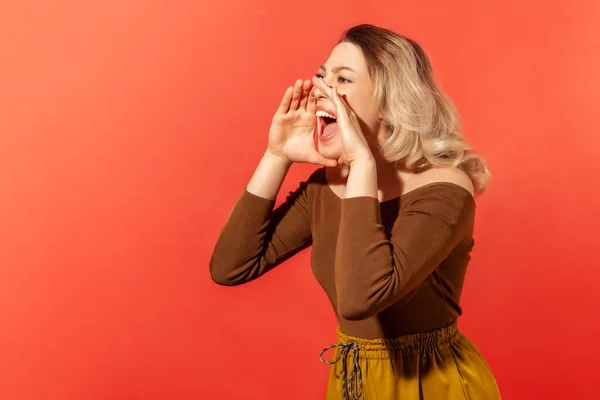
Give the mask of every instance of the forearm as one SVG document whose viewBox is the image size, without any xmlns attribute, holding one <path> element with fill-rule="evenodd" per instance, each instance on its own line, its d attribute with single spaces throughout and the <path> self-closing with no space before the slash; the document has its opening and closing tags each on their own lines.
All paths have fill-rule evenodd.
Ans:
<svg viewBox="0 0 600 400">
<path fill-rule="evenodd" d="M 468 191 L 449 185 L 431 185 L 410 197 L 406 197 L 391 226 L 383 223 L 380 203 L 375 198 L 361 197 L 344 199 L 342 203 L 335 258 L 335 274 L 339 315 L 350 320 L 364 319 L 377 314 L 404 296 L 425 280 L 459 245 L 464 244 L 463 251 L 471 251 L 468 247 L 471 241 L 475 208 L 474 200 Z"/>
<path fill-rule="evenodd" d="M 260 197 L 267 199 L 275 199 L 279 191 L 285 177 L 291 165 L 291 162 L 278 157 L 267 151 L 266 151 L 261 160 L 247 186 L 248 192 Z"/>
<path fill-rule="evenodd" d="M 345 198 L 350 198 L 366 196 L 378 199 L 377 184 L 377 170 L 375 161 L 371 159 L 367 159 L 365 160 L 357 160 L 352 163 L 346 185 Z"/>
<path fill-rule="evenodd" d="M 258 166 L 245 191 L 241 193 L 219 235 L 210 263 L 211 278 L 219 284 L 231 286 L 248 282 L 260 276 L 306 246 L 311 242 L 311 232 L 306 199 L 307 183 L 302 182 L 295 191 L 291 192 L 280 206 L 274 209 L 275 199 L 290 164 L 266 152 Z"/>
</svg>

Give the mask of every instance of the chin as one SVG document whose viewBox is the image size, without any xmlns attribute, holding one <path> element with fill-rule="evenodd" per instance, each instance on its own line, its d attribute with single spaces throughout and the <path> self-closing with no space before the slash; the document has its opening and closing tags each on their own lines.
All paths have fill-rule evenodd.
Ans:
<svg viewBox="0 0 600 400">
<path fill-rule="evenodd" d="M 326 158 L 335 160 L 337 161 L 340 157 L 342 153 L 341 148 L 341 146 L 336 144 L 337 143 L 319 143 L 319 147 L 318 151 L 322 156 Z"/>
</svg>

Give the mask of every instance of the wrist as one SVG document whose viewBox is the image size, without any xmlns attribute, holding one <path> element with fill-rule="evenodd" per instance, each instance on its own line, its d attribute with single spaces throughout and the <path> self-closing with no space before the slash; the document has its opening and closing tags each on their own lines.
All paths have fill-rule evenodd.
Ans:
<svg viewBox="0 0 600 400">
<path fill-rule="evenodd" d="M 370 156 L 359 157 L 361 158 L 356 158 L 349 163 L 350 168 L 353 169 L 358 169 L 356 168 L 365 169 L 376 169 L 376 162 L 373 156 L 369 155 Z"/>
<path fill-rule="evenodd" d="M 272 152 L 271 150 L 267 149 L 263 155 L 263 160 L 264 160 L 270 165 L 276 166 L 281 168 L 285 168 L 287 169 L 291 167 L 292 162 L 286 158 L 282 156 L 280 156 Z"/>
<path fill-rule="evenodd" d="M 376 198 L 378 198 L 377 183 L 377 169 L 375 161 L 367 158 L 363 159 L 357 159 L 351 164 L 345 191 L 345 198 L 349 198 L 366 196 Z"/>
</svg>

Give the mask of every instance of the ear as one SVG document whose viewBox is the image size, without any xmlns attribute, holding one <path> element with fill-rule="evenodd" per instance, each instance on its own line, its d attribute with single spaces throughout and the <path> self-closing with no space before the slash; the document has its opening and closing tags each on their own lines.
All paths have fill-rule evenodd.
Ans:
<svg viewBox="0 0 600 400">
<path fill-rule="evenodd" d="M 382 126 L 385 127 L 385 128 L 390 135 L 394 130 L 394 126 L 385 118 L 383 113 L 380 113 L 379 116 L 379 121 Z"/>
<path fill-rule="evenodd" d="M 385 120 L 386 116 L 385 108 L 382 100 L 380 99 L 375 99 L 378 111 L 378 119 L 382 122 Z"/>
<path fill-rule="evenodd" d="M 384 111 L 380 109 L 378 112 L 378 118 L 379 122 L 384 123 L 386 123 L 386 116 Z"/>
</svg>

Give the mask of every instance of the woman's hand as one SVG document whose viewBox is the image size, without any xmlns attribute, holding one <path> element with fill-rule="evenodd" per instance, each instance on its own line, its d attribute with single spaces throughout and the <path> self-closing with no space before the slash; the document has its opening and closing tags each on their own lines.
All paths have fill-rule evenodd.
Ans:
<svg viewBox="0 0 600 400">
<path fill-rule="evenodd" d="M 357 116 L 342 97 L 338 94 L 336 88 L 327 86 L 321 79 L 313 76 L 313 83 L 327 96 L 331 99 L 336 110 L 337 122 L 342 141 L 343 150 L 341 156 L 338 160 L 338 164 L 343 164 L 351 166 L 356 162 L 374 162 L 373 154 L 362 132 Z"/>
<path fill-rule="evenodd" d="M 297 80 L 294 86 L 287 89 L 280 105 L 273 118 L 269 133 L 268 144 L 268 152 L 288 162 L 312 163 L 327 166 L 336 166 L 338 162 L 323 157 L 316 149 L 314 141 L 314 133 L 317 123 L 315 112 L 316 101 L 313 84 L 310 80 Z"/>
</svg>

